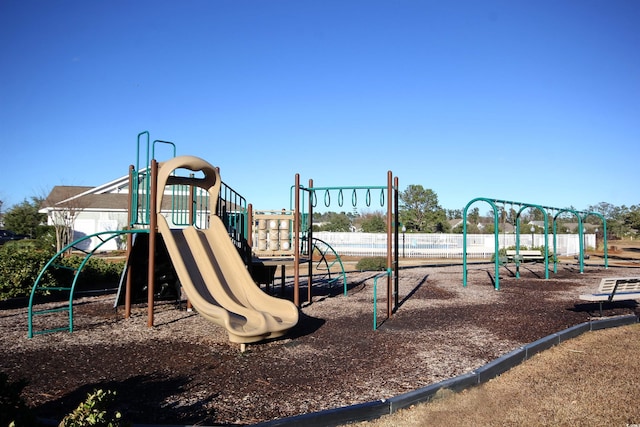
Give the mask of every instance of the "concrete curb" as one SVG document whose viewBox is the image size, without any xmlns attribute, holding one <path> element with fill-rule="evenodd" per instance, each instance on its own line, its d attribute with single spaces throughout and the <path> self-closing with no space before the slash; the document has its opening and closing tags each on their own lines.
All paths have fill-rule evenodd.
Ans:
<svg viewBox="0 0 640 427">
<path fill-rule="evenodd" d="M 385 400 L 376 401 L 359 404 L 337 408 L 286 418 L 274 420 L 253 425 L 258 427 L 287 426 L 298 426 L 303 425 L 306 427 L 323 427 L 336 426 L 352 422 L 366 421 L 378 418 L 383 415 L 389 414 L 389 402 Z"/>
</svg>

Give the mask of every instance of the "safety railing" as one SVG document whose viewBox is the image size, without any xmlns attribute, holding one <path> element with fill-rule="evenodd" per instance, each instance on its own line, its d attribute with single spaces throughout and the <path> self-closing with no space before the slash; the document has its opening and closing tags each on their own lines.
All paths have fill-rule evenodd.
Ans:
<svg viewBox="0 0 640 427">
<path fill-rule="evenodd" d="M 146 226 L 150 224 L 151 202 L 150 192 L 151 188 L 150 168 L 151 162 L 156 157 L 156 146 L 161 145 L 169 146 L 172 150 L 172 156 L 176 156 L 176 147 L 174 143 L 160 140 L 150 141 L 149 132 L 145 131 L 138 134 L 136 164 L 132 170 L 131 189 L 130 193 L 132 209 L 134 213 L 131 217 L 130 227 L 138 225 Z M 176 226 L 188 226 L 193 225 L 199 228 L 207 228 L 210 213 L 210 204 L 209 195 L 206 190 L 185 185 L 179 184 L 166 189 L 171 195 L 171 204 L 161 208 Z M 221 185 L 218 203 L 216 205 L 217 212 L 213 213 L 222 219 L 229 235 L 240 250 L 246 250 L 246 243 L 248 235 L 248 220 L 246 199 L 223 181 Z"/>
</svg>

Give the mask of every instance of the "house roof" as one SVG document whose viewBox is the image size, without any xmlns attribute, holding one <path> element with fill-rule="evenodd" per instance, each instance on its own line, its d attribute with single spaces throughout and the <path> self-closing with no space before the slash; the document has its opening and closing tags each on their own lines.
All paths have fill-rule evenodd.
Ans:
<svg viewBox="0 0 640 427">
<path fill-rule="evenodd" d="M 40 212 L 47 213 L 57 207 L 63 209 L 90 210 L 118 210 L 127 211 L 129 202 L 129 176 L 126 175 L 112 181 L 97 187 L 84 186 L 55 186 L 51 191 L 43 203 Z M 162 210 L 172 210 L 172 197 L 163 197 Z M 229 207 L 233 208 L 235 204 L 228 201 L 225 204 Z M 187 206 L 184 202 L 181 206 Z"/>
<path fill-rule="evenodd" d="M 40 213 L 46 213 L 57 208 L 62 209 L 102 211 L 127 211 L 129 204 L 129 195 L 128 191 L 119 193 L 103 193 L 99 194 L 93 193 L 100 187 L 91 187 L 55 186 L 44 201 Z M 162 210 L 171 210 L 175 198 L 169 197 L 163 197 Z M 187 206 L 187 202 L 179 202 L 178 206 Z M 233 205 L 226 204 L 228 207 Z"/>
<path fill-rule="evenodd" d="M 73 197 L 90 190 L 95 187 L 83 186 L 55 186 L 51 191 L 46 198 L 43 203 L 43 207 L 50 207 L 62 201 Z"/>
<path fill-rule="evenodd" d="M 512 224 L 508 223 L 504 223 L 500 222 L 499 225 L 500 229 L 509 233 L 513 232 L 515 228 Z M 457 226 L 462 226 L 464 220 L 460 219 L 452 219 L 448 220 L 452 228 L 459 227 Z M 487 221 L 481 221 L 485 218 L 479 218 L 482 220 L 477 224 L 478 228 L 483 229 L 486 224 L 493 224 L 493 220 L 491 219 Z M 467 225 L 471 224 L 467 218 Z"/>
<path fill-rule="evenodd" d="M 65 209 L 86 210 L 116 210 L 127 211 L 129 203 L 129 193 L 109 193 L 95 194 L 90 191 L 96 189 L 92 187 L 81 187 L 65 186 L 62 188 L 54 187 L 42 206 L 41 211 L 45 213 L 57 207 Z M 163 210 L 171 209 L 172 200 L 170 196 L 163 199 Z"/>
<path fill-rule="evenodd" d="M 121 210 L 127 210 L 129 197 L 128 193 L 104 193 L 100 194 L 92 193 L 99 187 L 73 186 L 55 186 L 44 201 L 42 207 L 45 211 L 58 206 L 71 207 L 79 209 Z"/>
</svg>

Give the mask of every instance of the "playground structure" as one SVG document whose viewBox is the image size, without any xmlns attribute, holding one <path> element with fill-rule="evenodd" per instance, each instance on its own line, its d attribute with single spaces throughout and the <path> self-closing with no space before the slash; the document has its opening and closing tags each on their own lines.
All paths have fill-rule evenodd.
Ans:
<svg viewBox="0 0 640 427">
<path fill-rule="evenodd" d="M 147 269 L 146 280 L 148 310 L 147 325 L 153 326 L 154 302 L 157 297 L 156 282 L 157 267 L 156 259 L 162 248 L 166 250 L 188 300 L 205 318 L 226 327 L 230 341 L 244 344 L 282 335 L 297 323 L 298 311 L 292 303 L 269 296 L 256 287 L 245 266 L 247 249 L 244 237 L 246 228 L 246 202 L 242 197 L 220 180 L 219 171 L 204 160 L 189 156 L 175 157 L 175 144 L 157 139 L 151 144 L 148 131 L 138 134 L 137 164 L 129 167 L 129 227 L 125 230 L 103 232 L 86 236 L 67 245 L 48 262 L 39 275 L 32 289 L 29 304 L 29 335 L 66 330 L 73 332 L 73 298 L 81 272 L 91 256 L 107 241 L 122 235 L 127 235 L 127 263 L 121 279 L 121 288 L 125 286 L 125 317 L 130 317 L 134 271 Z M 82 241 L 95 237 L 103 241 L 85 256 L 79 267 L 73 271 L 73 279 L 70 286 L 52 288 L 39 286 L 47 269 L 61 268 L 59 261 L 67 251 L 77 248 Z M 34 310 L 34 297 L 38 291 L 63 291 L 69 294 L 68 303 L 63 306 L 44 310 Z M 68 312 L 68 326 L 34 331 L 33 316 L 61 312 Z M 134 236 L 147 236 L 148 254 L 146 264 L 132 261 L 131 254 L 134 246 Z M 173 157 L 159 166 L 155 154 L 156 146 L 163 144 L 173 148 Z M 146 163 L 141 167 L 141 152 L 145 151 L 146 142 Z M 188 172 L 187 176 L 178 175 L 177 169 Z"/>
<path fill-rule="evenodd" d="M 324 268 L 331 281 L 342 278 L 345 296 L 347 291 L 346 276 L 339 256 L 328 244 L 312 237 L 312 217 L 317 191 L 324 191 L 327 205 L 330 190 L 338 190 L 340 206 L 344 188 L 313 187 L 311 179 L 308 189 L 301 186 L 297 175 L 291 211 L 257 211 L 241 196 L 220 179 L 219 170 L 202 159 L 191 156 L 176 156 L 175 143 L 155 139 L 152 144 L 147 131 L 138 134 L 136 164 L 129 167 L 129 201 L 127 229 L 94 233 L 72 242 L 52 257 L 39 274 L 30 294 L 28 317 L 28 336 L 59 331 L 73 331 L 73 301 L 80 274 L 92 255 L 111 239 L 125 236 L 127 241 L 127 261 L 123 272 L 116 302 L 124 300 L 124 316 L 130 317 L 135 276 L 139 278 L 142 269 L 146 269 L 147 323 L 148 327 L 154 326 L 154 303 L 157 298 L 158 255 L 164 253 L 168 256 L 178 279 L 177 288 L 182 287 L 190 304 L 204 317 L 226 328 L 230 341 L 243 345 L 283 335 L 297 323 L 300 304 L 300 264 L 308 263 L 307 302 L 311 303 L 314 262 L 316 271 Z M 397 250 L 393 261 L 392 248 L 398 248 L 397 217 L 397 177 L 394 185 L 389 171 L 387 187 L 347 187 L 353 191 L 352 204 L 357 205 L 357 189 L 366 190 L 366 203 L 370 205 L 370 190 L 380 188 L 382 205 L 387 190 L 387 232 L 388 236 L 387 277 L 387 313 L 389 318 L 398 302 L 398 273 Z M 261 267 L 281 265 L 282 283 L 284 288 L 286 264 L 294 267 L 294 303 L 266 294 L 254 281 L 255 274 Z M 85 256 L 78 268 L 72 270 L 73 278 L 69 286 L 50 287 L 41 285 L 47 270 L 64 268 L 59 260 L 71 250 L 77 250 L 81 242 L 92 238 L 100 239 L 100 243 Z M 68 301 L 62 306 L 51 309 L 35 310 L 35 296 L 41 291 L 69 292 Z M 34 328 L 34 316 L 56 313 L 68 312 L 68 326 L 38 330 Z M 147 241 L 145 265 L 131 255 L 139 241 Z M 173 151 L 169 161 L 157 162 L 156 146 L 169 146 Z M 335 264 L 342 273 L 331 280 L 331 270 Z M 301 211 L 301 202 L 308 197 L 308 212 Z M 141 166 L 141 152 L 146 152 L 146 162 Z M 391 283 L 395 271 L 395 288 Z"/>
<path fill-rule="evenodd" d="M 524 210 L 532 208 L 542 212 L 544 220 L 544 243 L 543 258 L 545 266 L 545 279 L 549 279 L 549 215 L 551 214 L 553 226 L 553 255 L 554 273 L 557 273 L 557 265 L 558 261 L 556 248 L 557 226 L 557 218 L 566 212 L 572 214 L 577 218 L 579 239 L 579 257 L 578 255 L 580 273 L 584 273 L 584 228 L 583 223 L 588 216 L 593 215 L 600 218 L 603 226 L 604 246 L 604 267 L 608 268 L 607 230 L 606 219 L 599 213 L 595 212 L 577 211 L 572 209 L 543 206 L 536 204 L 479 197 L 468 202 L 463 211 L 463 286 L 467 287 L 467 218 L 469 207 L 476 202 L 483 201 L 491 205 L 494 217 L 495 260 L 494 258 L 495 270 L 494 288 L 499 291 L 499 271 L 501 264 L 499 253 L 499 209 L 497 204 L 502 204 L 502 211 L 506 213 L 506 205 L 510 204 L 512 212 L 515 205 L 518 209 L 515 214 L 515 223 L 516 243 L 514 260 L 516 268 L 516 278 L 520 278 L 519 267 L 523 259 L 520 253 L 520 227 L 521 215 Z"/>
<path fill-rule="evenodd" d="M 85 236 L 67 245 L 46 264 L 36 279 L 29 301 L 28 335 L 66 330 L 73 332 L 73 299 L 79 276 L 91 256 L 110 240 L 125 236 L 127 241 L 127 260 L 116 302 L 123 301 L 125 316 L 130 318 L 134 272 L 146 279 L 148 326 L 154 326 L 154 302 L 163 294 L 158 288 L 158 256 L 165 253 L 177 277 L 175 283 L 161 283 L 162 288 L 184 289 L 188 299 L 205 317 L 226 327 L 231 341 L 244 344 L 282 335 L 297 323 L 297 318 L 290 306 L 274 303 L 275 298 L 260 290 L 259 283 L 272 283 L 277 266 L 281 267 L 281 290 L 285 285 L 286 267 L 293 267 L 293 307 L 301 307 L 301 266 L 307 263 L 306 302 L 312 303 L 313 284 L 323 270 L 329 284 L 340 281 L 347 296 L 347 280 L 340 255 L 327 243 L 313 237 L 313 213 L 321 197 L 326 208 L 332 206 L 332 193 L 340 208 L 344 205 L 345 193 L 350 192 L 352 208 L 358 207 L 358 191 L 364 191 L 365 206 L 371 206 L 371 191 L 380 191 L 380 206 L 386 206 L 386 271 L 373 279 L 376 290 L 378 279 L 387 278 L 386 316 L 390 319 L 398 305 L 399 262 L 398 179 L 388 170 L 386 186 L 317 187 L 310 178 L 308 187 L 301 186 L 299 173 L 291 189 L 289 210 L 257 211 L 238 193 L 221 181 L 219 171 L 204 160 L 190 156 L 176 157 L 175 143 L 159 140 L 151 142 L 148 131 L 138 134 L 136 164 L 129 167 L 129 217 L 127 229 L 101 232 Z M 593 214 L 602 220 L 604 241 L 604 264 L 608 269 L 606 219 L 599 213 L 557 208 L 527 203 L 479 197 L 469 201 L 463 212 L 463 286 L 467 287 L 467 218 L 469 206 L 480 200 L 491 205 L 494 214 L 495 266 L 494 288 L 499 291 L 499 268 L 504 262 L 500 257 L 498 205 L 502 203 L 503 213 L 508 203 L 515 214 L 516 244 L 514 258 L 517 279 L 523 257 L 520 251 L 520 216 L 525 209 L 538 209 L 544 218 L 544 248 L 545 279 L 549 279 L 549 224 L 553 225 L 553 265 L 557 274 L 556 236 L 558 216 L 569 213 L 578 219 L 580 273 L 584 271 L 583 221 Z M 49 269 L 68 269 L 58 261 L 68 252 L 78 249 L 78 244 L 93 237 L 101 242 L 88 253 L 78 267 L 72 270 L 73 276 L 70 286 L 48 287 L 40 285 L 45 274 Z M 69 292 L 68 305 L 39 311 L 34 308 L 35 295 L 41 290 Z M 68 325 L 35 331 L 33 325 L 34 316 L 62 312 L 68 312 Z M 145 265 L 131 255 L 139 240 L 147 240 Z M 160 146 L 172 148 L 172 157 L 166 162 L 157 162 L 155 148 Z M 377 326 L 377 290 L 374 294 L 374 330 Z M 176 169 L 188 170 L 187 175 L 176 175 Z M 146 162 L 142 165 L 141 154 L 146 152 Z M 272 303 L 276 313 L 265 307 Z M 158 168 L 162 171 L 158 180 Z"/>
</svg>

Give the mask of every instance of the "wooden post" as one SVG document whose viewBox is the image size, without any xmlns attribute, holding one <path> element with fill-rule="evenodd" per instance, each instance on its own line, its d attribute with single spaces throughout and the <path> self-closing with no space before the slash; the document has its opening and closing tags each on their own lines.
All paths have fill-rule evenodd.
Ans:
<svg viewBox="0 0 640 427">
<path fill-rule="evenodd" d="M 307 230 L 307 240 L 308 262 L 307 298 L 307 302 L 311 305 L 312 299 L 313 268 L 313 236 L 312 227 L 309 227 L 309 230 Z M 312 197 L 310 191 L 308 199 L 308 224 L 312 224 L 313 208 L 313 204 Z M 309 178 L 309 188 L 313 188 L 313 180 Z"/>
<path fill-rule="evenodd" d="M 154 324 L 154 294 L 155 272 L 155 258 L 157 230 L 157 215 L 160 210 L 157 206 L 157 182 L 158 164 L 156 160 L 152 158 L 151 165 L 151 185 L 149 197 L 150 197 L 150 209 L 153 209 L 150 213 L 149 236 L 148 270 L 148 315 L 147 326 L 151 328 Z"/>
<path fill-rule="evenodd" d="M 395 247 L 394 256 L 395 260 L 394 261 L 394 303 L 396 311 L 398 309 L 399 301 L 399 243 L 398 224 L 399 226 L 398 210 L 399 204 L 398 199 L 398 195 L 399 181 L 398 177 L 394 177 L 394 185 L 392 193 L 393 194 L 394 220 Z M 403 246 L 404 244 L 404 235 L 403 237 Z M 389 201 L 391 204 L 391 199 Z"/>
<path fill-rule="evenodd" d="M 300 177 L 298 173 L 295 177 L 294 204 L 295 204 L 294 211 L 294 262 L 294 304 L 298 307 L 300 307 L 299 294 L 299 273 L 300 251 L 300 239 L 299 235 L 300 231 L 300 217 L 299 219 L 300 211 L 299 189 Z"/>
<path fill-rule="evenodd" d="M 392 230 L 392 175 L 391 171 L 388 171 L 387 178 L 387 189 L 388 193 L 387 204 L 387 272 L 392 271 L 392 239 L 393 235 Z M 387 274 L 387 314 L 388 318 L 392 318 L 393 308 L 393 294 L 392 279 L 391 275 Z"/>
<path fill-rule="evenodd" d="M 133 236 L 130 232 L 127 236 L 126 259 L 126 263 L 125 268 L 127 268 L 125 291 L 125 318 L 129 318 L 131 314 L 131 298 L 132 276 L 132 269 L 131 258 L 133 242 Z M 134 166 L 130 164 L 129 171 L 129 187 L 128 210 L 128 227 L 130 228 L 133 221 L 133 209 L 132 198 L 133 196 L 132 191 L 134 191 L 133 182 Z"/>
<path fill-rule="evenodd" d="M 251 203 L 247 205 L 247 244 L 249 248 L 253 248 L 253 225 L 254 221 L 253 216 L 253 207 Z"/>
</svg>

